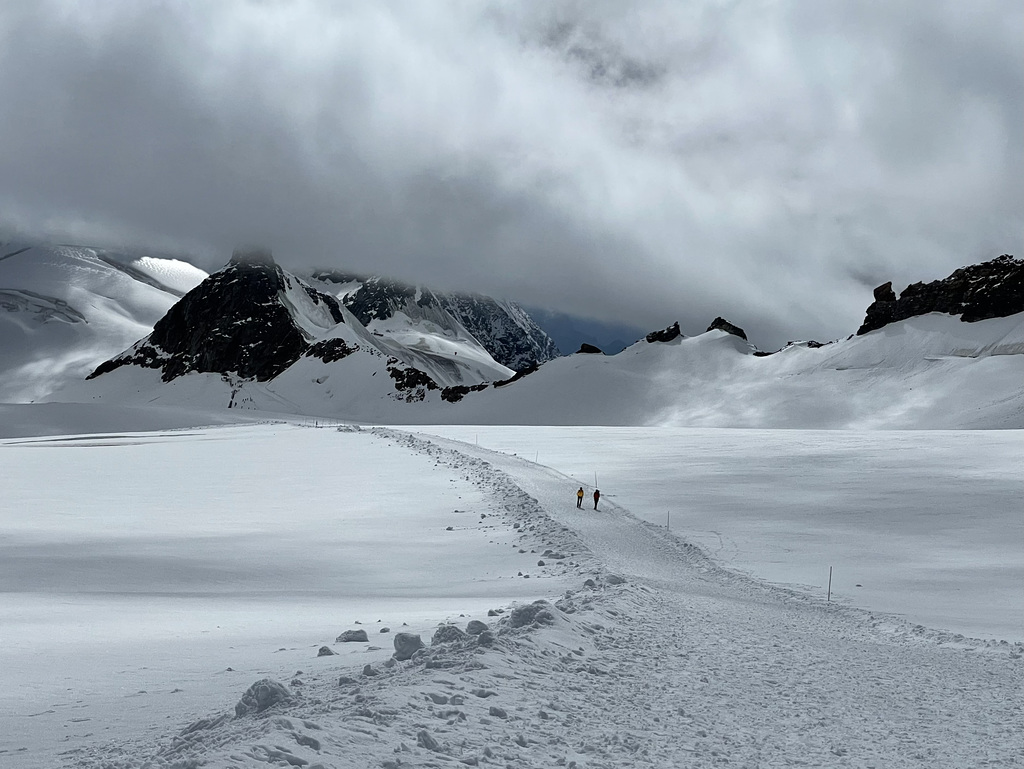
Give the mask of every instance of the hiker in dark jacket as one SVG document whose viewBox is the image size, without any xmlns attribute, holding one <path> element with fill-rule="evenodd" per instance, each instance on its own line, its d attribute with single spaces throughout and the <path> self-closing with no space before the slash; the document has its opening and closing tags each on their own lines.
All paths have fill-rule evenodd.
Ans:
<svg viewBox="0 0 1024 769">
<path fill-rule="evenodd" d="M 598 503 L 601 495 L 599 490 L 595 489 L 593 494 L 594 504 L 594 510 L 598 510 Z"/>
</svg>

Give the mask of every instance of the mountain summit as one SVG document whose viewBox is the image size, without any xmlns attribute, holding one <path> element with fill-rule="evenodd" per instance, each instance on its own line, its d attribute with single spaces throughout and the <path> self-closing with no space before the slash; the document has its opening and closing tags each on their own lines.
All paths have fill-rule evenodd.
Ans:
<svg viewBox="0 0 1024 769">
<path fill-rule="evenodd" d="M 301 356 L 315 337 L 344 320 L 338 301 L 284 272 L 274 261 L 270 252 L 262 249 L 235 250 L 228 265 L 182 297 L 155 325 L 151 334 L 124 353 L 100 365 L 88 378 L 94 378 L 128 364 L 159 369 L 165 382 L 188 373 L 236 373 L 240 378 L 267 381 L 277 376 Z"/>
</svg>

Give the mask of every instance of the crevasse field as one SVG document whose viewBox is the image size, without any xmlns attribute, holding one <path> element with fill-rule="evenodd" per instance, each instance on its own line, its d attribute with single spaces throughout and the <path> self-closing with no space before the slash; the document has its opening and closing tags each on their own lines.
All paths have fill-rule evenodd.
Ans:
<svg viewBox="0 0 1024 769">
<path fill-rule="evenodd" d="M 389 430 L 288 423 L 185 427 L 180 413 L 169 430 L 151 415 L 144 432 L 10 438 L 0 442 L 0 670 L 0 765 L 15 767 L 516 766 L 1012 766 L 1024 753 L 1020 723 L 1024 677 L 1024 530 L 1021 432 L 856 432 L 641 428 L 429 427 Z M 251 684 L 266 677 L 284 683 L 292 697 L 259 713 L 235 717 L 234 705 Z M 439 622 L 465 627 L 471 619 L 488 623 L 496 636 L 490 645 L 430 643 Z M 420 633 L 430 654 L 410 662 L 388 662 L 398 631 Z M 511 608 L 549 600 L 537 622 L 520 622 Z M 368 642 L 336 642 L 340 632 L 365 628 Z M 597 481 L 604 495 L 596 512 L 589 497 Z M 589 494 L 581 511 L 574 504 L 580 484 Z M 826 601 L 828 567 L 833 567 L 831 602 Z"/>
</svg>

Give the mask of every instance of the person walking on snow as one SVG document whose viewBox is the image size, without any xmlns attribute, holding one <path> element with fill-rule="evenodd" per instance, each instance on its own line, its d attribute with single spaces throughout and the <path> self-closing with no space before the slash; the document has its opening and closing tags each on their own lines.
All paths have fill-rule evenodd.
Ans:
<svg viewBox="0 0 1024 769">
<path fill-rule="evenodd" d="M 582 501 L 584 497 L 584 491 L 582 485 L 577 492 L 577 508 L 582 508 Z"/>
<path fill-rule="evenodd" d="M 595 489 L 593 494 L 594 504 L 594 510 L 598 510 L 598 503 L 601 495 L 599 490 Z"/>
</svg>

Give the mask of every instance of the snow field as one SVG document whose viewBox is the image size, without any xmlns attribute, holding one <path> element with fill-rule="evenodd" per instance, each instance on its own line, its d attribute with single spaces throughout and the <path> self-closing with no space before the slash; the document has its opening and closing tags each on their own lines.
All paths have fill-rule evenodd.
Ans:
<svg viewBox="0 0 1024 769">
<path fill-rule="evenodd" d="M 553 545 L 566 550 L 575 584 L 535 622 L 517 626 L 513 615 L 486 618 L 497 638 L 489 645 L 467 640 L 434 644 L 418 658 L 397 664 L 374 660 L 369 669 L 329 656 L 320 668 L 308 661 L 289 683 L 293 697 L 259 714 L 231 718 L 230 706 L 241 692 L 176 734 L 137 737 L 74 753 L 71 765 L 82 767 L 213 766 L 264 768 L 269 765 L 322 767 L 483 766 L 541 767 L 738 766 L 920 767 L 1011 766 L 1021 758 L 1020 693 L 1024 675 L 1020 646 L 963 642 L 918 633 L 915 626 L 775 587 L 721 567 L 704 552 L 606 500 L 601 512 L 578 510 L 566 496 L 566 477 L 527 461 L 445 441 L 433 445 L 386 430 L 375 433 L 397 447 L 423 452 L 440 467 L 458 469 L 495 492 L 524 549 Z"/>
<path fill-rule="evenodd" d="M 0 664 L 6 684 L 0 692 L 0 765 L 13 756 L 21 767 L 51 767 L 117 735 L 148 734 L 231 703 L 258 677 L 320 664 L 315 651 L 346 629 L 364 626 L 372 636 L 382 627 L 427 633 L 445 618 L 485 616 L 488 607 L 560 592 L 566 585 L 556 566 L 541 570 L 500 507 L 473 485 L 477 469 L 441 469 L 435 460 L 367 432 L 263 425 L 0 442 L 5 471 L 0 477 L 0 628 Z M 338 659 L 383 660 L 391 651 L 391 635 L 384 634 L 373 644 L 337 645 Z"/>
<path fill-rule="evenodd" d="M 1022 514 L 1024 431 L 844 431 L 578 427 L 436 426 L 412 428 L 540 462 L 566 475 L 566 499 L 584 484 L 588 505 L 596 471 L 604 501 L 619 503 L 650 523 L 666 527 L 705 549 L 717 562 L 774 583 L 793 586 L 821 597 L 826 596 L 829 566 L 833 566 L 832 600 L 876 611 L 895 613 L 915 623 L 971 637 L 1024 642 L 1024 518 Z"/>
</svg>

